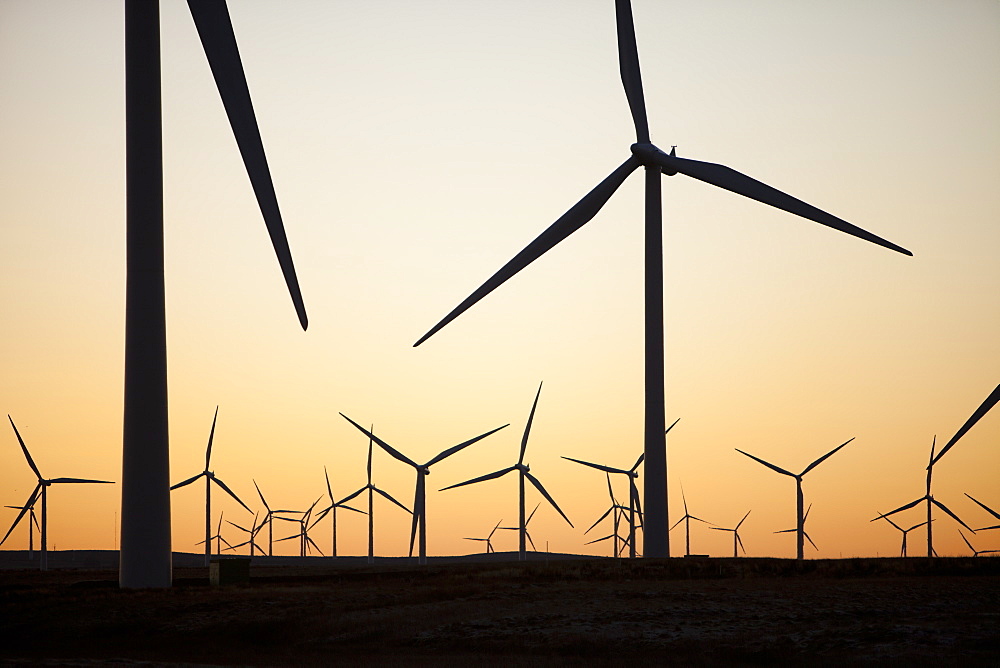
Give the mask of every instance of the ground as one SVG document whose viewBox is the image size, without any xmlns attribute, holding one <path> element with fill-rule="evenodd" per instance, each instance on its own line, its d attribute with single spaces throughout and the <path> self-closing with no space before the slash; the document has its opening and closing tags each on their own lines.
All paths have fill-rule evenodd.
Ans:
<svg viewBox="0 0 1000 668">
<path fill-rule="evenodd" d="M 209 587 L 206 568 L 176 567 L 174 587 L 168 590 L 120 591 L 116 571 L 61 568 L 46 572 L 10 567 L 10 559 L 0 561 L 0 661 L 8 664 L 99 665 L 145 661 L 182 664 L 299 665 L 305 664 L 426 665 L 452 664 L 522 666 L 555 665 L 818 665 L 1000 665 L 1000 558 L 815 560 L 802 563 L 779 559 L 687 559 L 620 561 L 605 559 L 538 559 L 524 563 L 505 561 L 502 554 L 488 562 L 436 560 L 424 568 L 403 560 L 381 560 L 371 567 L 355 557 L 338 561 L 254 560 L 249 584 Z"/>
</svg>

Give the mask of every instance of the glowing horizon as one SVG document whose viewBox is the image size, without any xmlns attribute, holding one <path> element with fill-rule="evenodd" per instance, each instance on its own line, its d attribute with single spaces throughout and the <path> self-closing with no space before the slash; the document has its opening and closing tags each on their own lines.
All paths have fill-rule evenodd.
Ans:
<svg viewBox="0 0 1000 668">
<path fill-rule="evenodd" d="M 516 520 L 516 482 L 507 478 L 440 493 L 439 488 L 510 465 L 538 382 L 545 381 L 528 452 L 532 469 L 578 527 L 573 531 L 544 503 L 530 527 L 537 546 L 563 552 L 608 554 L 607 543 L 584 547 L 583 530 L 607 508 L 604 476 L 561 459 L 562 455 L 628 468 L 641 452 L 641 177 L 632 176 L 591 223 L 414 351 L 414 341 L 624 159 L 632 128 L 618 73 L 613 3 L 406 3 L 387 1 L 344 10 L 321 3 L 233 3 L 230 8 L 311 324 L 300 333 L 186 6 L 161 2 L 172 483 L 201 470 L 213 409 L 220 407 L 212 466 L 247 504 L 258 508 L 254 477 L 273 506 L 304 508 L 325 492 L 324 463 L 338 499 L 363 485 L 367 440 L 337 414 L 346 413 L 416 461 L 505 423 L 512 425 L 436 466 L 428 482 L 428 554 L 468 554 L 498 520 Z M 663 179 L 667 422 L 682 418 L 668 440 L 671 524 L 681 515 L 680 482 L 693 513 L 726 528 L 753 510 L 740 532 L 750 556 L 794 556 L 794 536 L 770 533 L 794 524 L 794 483 L 735 452 L 735 446 L 794 472 L 850 437 L 857 439 L 804 479 L 809 533 L 820 547 L 806 558 L 898 553 L 899 532 L 870 518 L 920 496 L 931 438 L 949 438 L 1000 380 L 996 211 L 1000 210 L 1000 10 L 993 4 L 907 3 L 677 7 L 633 1 L 650 127 L 682 157 L 721 162 L 768 182 L 915 252 L 910 259 L 690 180 Z M 46 4 L 9 0 L 0 9 L 0 82 L 8 93 L 0 118 L 4 327 L 0 411 L 11 414 L 43 475 L 120 479 L 124 261 L 122 3 Z M 935 495 L 975 528 L 992 523 L 964 492 L 997 509 L 1000 416 L 991 413 L 935 469 Z M 119 490 L 66 485 L 49 495 L 50 549 L 113 548 Z M 203 534 L 204 490 L 194 485 L 172 493 L 173 550 L 197 553 Z M 35 481 L 8 426 L 0 437 L 0 502 L 23 504 Z M 378 505 L 375 554 L 406 554 L 410 516 Z M 410 506 L 413 470 L 375 451 L 374 482 Z M 367 519 L 348 512 L 338 516 L 340 554 L 365 554 Z M 705 528 L 692 535 L 693 552 L 726 556 L 732 535 Z M 935 544 L 942 555 L 967 553 L 950 519 L 935 522 Z M 212 499 L 235 522 L 250 521 L 234 500 Z M 27 548 L 23 524 L 1 549 Z M 328 519 L 311 536 L 329 551 Z M 682 554 L 683 525 L 672 533 L 672 555 Z M 922 528 L 909 537 L 910 554 L 922 553 Z M 494 539 L 498 551 L 516 548 L 516 535 Z M 997 545 L 988 532 L 972 540 L 979 550 Z M 4 533 L 17 513 L 0 515 Z"/>
</svg>

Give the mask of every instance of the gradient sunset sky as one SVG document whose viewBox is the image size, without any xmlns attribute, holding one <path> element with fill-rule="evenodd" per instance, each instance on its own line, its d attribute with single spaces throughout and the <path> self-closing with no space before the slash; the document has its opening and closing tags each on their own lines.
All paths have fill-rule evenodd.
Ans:
<svg viewBox="0 0 1000 668">
<path fill-rule="evenodd" d="M 416 350 L 411 344 L 627 157 L 634 134 L 618 68 L 612 0 L 284 2 L 230 0 L 232 18 L 310 320 L 308 333 L 300 330 L 186 3 L 162 0 L 165 231 L 172 482 L 200 472 L 214 407 L 220 405 L 212 467 L 252 508 L 260 506 L 250 478 L 255 478 L 274 507 L 304 508 L 325 491 L 324 464 L 337 496 L 364 485 L 367 440 L 337 414 L 342 411 L 418 462 L 502 423 L 512 425 L 435 467 L 428 482 L 429 554 L 473 553 L 496 522 L 517 523 L 515 476 L 439 493 L 444 486 L 512 465 L 538 382 L 545 380 L 526 460 L 577 528 L 543 505 L 529 528 L 540 549 L 607 555 L 608 543 L 582 546 L 608 529 L 581 534 L 608 506 L 603 475 L 559 458 L 567 456 L 628 468 L 642 451 L 642 176 L 633 175 L 594 220 Z M 931 438 L 948 439 L 1000 381 L 1000 4 L 992 0 L 683 3 L 634 0 L 636 32 L 652 138 L 663 149 L 744 172 L 913 251 L 912 259 L 685 177 L 663 178 L 667 422 L 682 418 L 668 439 L 671 523 L 681 516 L 681 483 L 693 514 L 728 528 L 753 509 L 740 534 L 751 556 L 794 556 L 794 536 L 771 532 L 794 526 L 794 483 L 735 452 L 737 447 L 795 472 L 851 436 L 857 439 L 804 478 L 809 531 L 822 557 L 896 555 L 899 533 L 871 517 L 921 496 Z M 12 415 L 44 475 L 120 480 L 125 286 L 123 2 L 0 0 L 0 370 L 0 411 Z M 976 528 L 991 522 L 964 492 L 1000 510 L 1000 412 L 982 420 L 935 468 L 935 496 Z M 112 549 L 121 487 L 64 485 L 49 493 L 49 547 Z M 0 505 L 23 503 L 35 481 L 8 426 L 0 426 Z M 174 550 L 194 552 L 203 534 L 203 486 L 172 492 Z M 396 507 L 376 507 L 376 554 L 406 554 L 410 518 Z M 376 450 L 374 483 L 410 506 L 413 470 Z M 365 551 L 367 519 L 346 513 L 339 522 L 341 555 Z M 697 526 L 691 548 L 715 556 L 729 555 L 731 535 Z M 935 543 L 941 555 L 967 553 L 953 521 L 935 521 Z M 213 510 L 240 524 L 251 520 L 238 504 L 214 494 Z M 979 549 L 1000 547 L 1000 535 L 989 531 L 971 539 Z M 25 549 L 28 535 L 21 525 L 3 548 Z M 325 521 L 312 536 L 328 552 L 329 524 Z M 498 551 L 517 549 L 513 532 L 494 541 Z M 672 533 L 672 554 L 683 553 L 680 527 Z M 923 521 L 916 508 L 899 519 L 907 526 Z M 922 529 L 911 536 L 911 550 L 921 551 Z"/>
</svg>

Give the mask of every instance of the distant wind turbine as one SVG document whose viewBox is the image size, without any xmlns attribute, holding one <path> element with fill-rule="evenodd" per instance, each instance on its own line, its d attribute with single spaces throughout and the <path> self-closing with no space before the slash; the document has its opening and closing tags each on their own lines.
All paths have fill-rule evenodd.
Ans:
<svg viewBox="0 0 1000 668">
<path fill-rule="evenodd" d="M 627 507 L 620 505 L 614 495 L 610 477 L 610 472 L 606 472 L 606 479 L 611 505 L 584 533 L 585 536 L 603 520 L 611 514 L 613 532 L 606 536 L 589 541 L 585 545 L 593 544 L 607 540 L 613 540 L 613 549 L 612 556 L 618 558 L 622 549 L 618 543 L 632 547 L 630 555 L 633 559 L 635 555 L 634 542 L 634 506 Z M 630 521 L 630 533 L 632 540 L 627 539 L 622 540 L 619 535 L 620 518 L 628 514 Z"/>
<path fill-rule="evenodd" d="M 268 536 L 268 547 L 267 556 L 273 556 L 273 519 L 288 519 L 281 516 L 285 514 L 295 514 L 300 511 L 284 509 L 271 509 L 255 480 L 253 482 L 260 498 L 265 507 L 266 511 L 265 516 L 261 523 L 261 527 L 266 523 L 268 526 L 269 535 Z"/>
<path fill-rule="evenodd" d="M 907 536 L 909 532 L 926 524 L 927 522 L 925 521 L 905 529 L 891 520 L 889 517 L 883 515 L 881 519 L 884 519 L 891 525 L 901 532 L 902 537 L 900 557 L 907 557 Z"/>
<path fill-rule="evenodd" d="M 374 529 L 373 506 L 373 494 L 377 493 L 409 513 L 413 512 L 386 492 L 376 487 L 372 483 L 372 465 L 373 437 L 369 435 L 369 447 L 367 463 L 367 484 L 363 487 L 343 499 L 340 503 L 345 503 L 356 497 L 366 490 L 368 493 L 368 522 L 369 526 L 368 541 L 368 564 L 374 564 Z M 367 433 L 372 434 L 373 428 Z"/>
<path fill-rule="evenodd" d="M 961 536 L 963 540 L 972 552 L 974 557 L 977 557 L 983 554 L 989 554 L 1000 553 L 1000 549 L 982 550 L 976 550 L 971 543 L 959 528 L 958 531 Z"/>
<path fill-rule="evenodd" d="M 125 88 L 127 249 L 125 335 L 125 381 L 120 568 L 120 586 L 127 588 L 169 587 L 172 581 L 169 482 L 169 456 L 163 243 L 163 207 L 159 5 L 157 0 L 125 0 Z M 308 327 L 306 314 L 232 26 L 225 0 L 188 0 L 188 4 L 231 125 L 302 328 Z"/>
<path fill-rule="evenodd" d="M 690 520 L 694 520 L 708 524 L 711 528 L 711 523 L 694 516 L 689 513 L 682 485 L 682 500 L 685 513 L 670 529 L 671 530 L 683 522 L 685 523 L 685 556 L 690 556 Z"/>
<path fill-rule="evenodd" d="M 530 472 L 530 467 L 524 464 L 524 459 L 529 435 L 534 416 L 542 387 L 542 382 L 540 384 L 522 437 L 518 462 L 514 466 L 446 487 L 439 491 L 442 491 L 497 478 L 514 471 L 518 471 L 519 477 L 519 560 L 523 562 L 526 558 L 526 530 L 525 507 L 525 478 L 529 481 L 568 523 L 572 527 L 572 523 L 537 479 Z"/>
<path fill-rule="evenodd" d="M 47 570 L 47 490 L 50 485 L 64 483 L 85 483 L 114 484 L 110 481 L 74 478 L 64 478 L 44 479 L 29 452 L 10 415 L 7 415 L 28 464 L 37 477 L 37 484 L 25 503 L 20 507 L 21 509 L 8 531 L 0 541 L 1 546 L 27 512 L 33 513 L 33 507 L 40 495 L 41 503 L 40 556 L 40 570 Z"/>
<path fill-rule="evenodd" d="M 811 538 L 805 530 L 805 523 L 811 510 L 812 504 L 810 504 L 808 508 L 807 508 L 800 524 L 801 528 L 801 534 L 818 552 L 818 548 Z M 790 533 L 794 532 L 799 533 L 799 529 L 795 528 L 772 532 L 776 534 L 781 533 Z M 802 557 L 798 558 L 802 560 Z"/>
<path fill-rule="evenodd" d="M 216 539 L 216 555 L 221 557 L 222 549 L 222 543 L 226 543 L 227 549 L 235 549 L 222 535 L 221 532 L 224 512 L 220 512 L 220 516 L 216 534 L 207 536 L 205 540 L 197 542 L 196 545 L 206 544 L 206 550 L 210 550 L 211 541 Z"/>
<path fill-rule="evenodd" d="M 870 521 L 875 521 L 885 516 L 892 515 L 916 506 L 922 502 L 926 502 L 927 548 L 927 557 L 934 556 L 932 524 L 932 507 L 936 505 L 960 524 L 970 531 L 976 532 L 942 503 L 933 497 L 931 488 L 934 465 L 985 415 L 1000 401 L 1000 384 L 997 386 L 941 450 L 935 456 L 936 436 L 932 440 L 932 444 L 928 466 L 926 468 L 925 495 L 888 513 L 875 518 Z"/>
<path fill-rule="evenodd" d="M 495 551 L 492 545 L 491 541 L 494 534 L 496 532 L 503 520 L 500 520 L 490 533 L 484 538 L 463 538 L 466 540 L 475 541 L 486 542 L 486 554 L 494 553 Z"/>
<path fill-rule="evenodd" d="M 537 549 L 528 530 L 528 526 L 540 506 L 540 501 L 526 519 L 523 526 L 523 534 L 528 542 L 531 546 L 532 550 L 537 552 Z M 500 526 L 499 530 L 516 531 L 522 532 L 522 527 L 508 527 Z"/>
<path fill-rule="evenodd" d="M 342 413 L 340 415 L 376 443 L 392 457 L 414 468 L 416 472 L 416 481 L 409 551 L 409 556 L 412 557 L 415 538 L 419 527 L 419 534 L 418 563 L 424 566 L 427 562 L 426 547 L 426 518 L 425 485 L 426 478 L 430 473 L 430 466 L 435 464 L 488 436 L 508 426 L 507 424 L 465 441 L 443 451 L 424 464 L 418 464 Z"/>
<path fill-rule="evenodd" d="M 360 510 L 347 505 L 342 501 L 337 503 L 332 493 L 332 489 L 326 467 L 324 465 L 324 472 L 330 505 L 321 511 L 311 525 L 314 526 L 328 514 L 332 516 L 332 548 L 331 557 L 334 558 L 338 557 L 337 550 L 337 509 L 341 508 L 362 514 L 366 514 Z"/>
<path fill-rule="evenodd" d="M 14 506 L 8 505 L 3 507 L 28 512 L 29 516 L 28 527 L 29 540 L 28 544 L 29 548 L 28 553 L 28 558 L 30 562 L 34 557 L 34 530 L 41 531 L 35 511 L 34 506 L 37 496 L 29 499 L 27 503 L 23 506 Z"/>
<path fill-rule="evenodd" d="M 258 534 L 263 528 L 265 522 L 258 523 L 259 513 L 256 513 L 250 529 L 248 529 L 240 525 L 228 520 L 226 522 L 248 535 L 248 540 L 232 546 L 227 549 L 235 550 L 244 546 L 249 546 L 249 556 L 254 557 L 256 550 L 260 550 L 262 555 L 266 554 L 264 550 L 256 543 L 256 538 Z"/>
<path fill-rule="evenodd" d="M 907 255 L 913 255 L 909 251 L 795 198 L 725 166 L 677 157 L 673 148 L 668 155 L 651 143 L 640 72 L 630 0 L 615 0 L 620 72 L 635 128 L 637 141 L 630 148 L 632 155 L 606 178 L 416 342 L 417 346 L 592 219 L 631 173 L 641 167 L 645 170 L 645 399 L 644 446 L 647 470 L 644 485 L 646 511 L 644 552 L 650 557 L 668 557 L 670 553 L 668 524 L 663 361 L 664 357 L 661 176 L 682 174 Z"/>
<path fill-rule="evenodd" d="M 710 527 L 712 530 L 728 531 L 733 533 L 734 547 L 733 557 L 738 558 L 737 546 L 743 551 L 746 556 L 746 551 L 738 532 L 739 528 L 749 515 L 751 511 L 748 511 L 735 527 L 736 528 Z"/>
<path fill-rule="evenodd" d="M 804 500 L 802 490 L 802 478 L 810 471 L 845 446 L 854 440 L 854 436 L 808 465 L 802 472 L 797 475 L 774 465 L 744 451 L 736 449 L 740 453 L 752 459 L 777 472 L 794 478 L 796 482 L 796 515 L 797 519 L 796 558 L 800 560 L 804 559 L 804 542 L 805 536 L 804 527 L 805 517 L 803 513 Z"/>
<path fill-rule="evenodd" d="M 641 513 L 641 506 L 637 487 L 635 481 L 638 477 L 638 468 L 646 455 L 642 454 L 631 468 L 627 470 L 610 467 L 564 456 L 563 458 L 586 466 L 606 472 L 608 474 L 613 473 L 626 475 L 629 483 L 629 500 L 630 504 L 628 508 L 629 532 L 630 558 L 635 558 L 636 542 L 636 519 L 635 515 L 637 511 Z"/>
<path fill-rule="evenodd" d="M 308 556 L 308 552 L 311 546 L 317 550 L 321 555 L 325 556 L 316 543 L 309 537 L 308 532 L 312 525 L 310 523 L 312 513 L 319 500 L 323 497 L 318 497 L 304 513 L 299 519 L 287 518 L 279 518 L 299 523 L 299 533 L 278 540 L 278 542 L 299 538 L 300 547 L 300 557 Z"/>
<path fill-rule="evenodd" d="M 965 495 L 989 513 L 998 520 L 1000 520 L 1000 514 L 976 499 L 970 495 L 966 493 Z M 977 532 L 980 531 L 1000 529 L 1000 525 L 996 525 L 974 530 Z"/>
<path fill-rule="evenodd" d="M 218 413 L 218 405 L 214 416 L 206 451 L 205 469 L 200 473 L 170 487 L 170 491 L 183 487 L 196 481 L 201 477 L 205 478 L 206 499 L 205 504 L 205 566 L 209 565 L 211 552 L 210 548 L 211 524 L 211 493 L 213 481 L 249 512 L 252 512 L 248 506 L 220 479 L 210 469 L 210 462 Z"/>
</svg>

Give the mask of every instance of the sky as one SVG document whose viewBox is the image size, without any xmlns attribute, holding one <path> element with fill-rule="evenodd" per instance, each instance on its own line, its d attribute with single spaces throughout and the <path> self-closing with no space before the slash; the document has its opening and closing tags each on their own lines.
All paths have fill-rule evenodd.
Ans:
<svg viewBox="0 0 1000 668">
<path fill-rule="evenodd" d="M 611 532 L 606 526 L 582 533 L 609 505 L 603 475 L 560 458 L 566 456 L 628 468 L 642 451 L 642 175 L 633 175 L 591 222 L 418 348 L 412 343 L 629 156 L 634 133 L 619 75 L 611 0 L 289 2 L 231 1 L 230 10 L 311 325 L 304 334 L 298 324 L 185 2 L 161 2 L 165 235 L 172 481 L 201 472 L 213 412 L 220 406 L 211 468 L 252 508 L 255 479 L 273 507 L 304 509 L 325 491 L 324 465 L 339 498 L 364 485 L 367 440 L 337 413 L 344 412 L 417 462 L 501 424 L 511 425 L 434 467 L 428 482 L 428 553 L 469 554 L 496 523 L 517 523 L 516 477 L 441 492 L 442 487 L 512 465 L 537 386 L 544 383 L 525 461 L 577 527 L 543 504 L 529 527 L 538 549 L 601 555 L 611 546 L 583 543 Z M 729 528 L 751 509 L 740 533 L 749 556 L 793 556 L 795 511 L 794 482 L 735 452 L 735 447 L 796 472 L 852 436 L 855 440 L 804 478 L 812 558 L 898 554 L 899 533 L 873 517 L 921 496 L 931 440 L 949 438 L 1000 381 L 1000 224 L 1000 4 L 994 1 L 678 2 L 634 0 L 636 31 L 652 140 L 667 151 L 735 168 L 913 251 L 912 259 L 682 176 L 663 178 L 667 420 L 681 419 L 667 440 L 671 523 L 682 515 L 681 484 L 692 515 Z M 0 366 L 0 411 L 11 414 L 43 475 L 121 480 L 125 265 L 123 7 L 119 1 L 0 0 Z M 987 415 L 935 468 L 935 496 L 976 528 L 991 521 L 964 493 L 1000 510 L 1000 412 Z M 114 549 L 120 486 L 61 485 L 49 495 L 49 545 L 56 549 Z M 203 486 L 172 492 L 173 549 L 196 552 L 204 531 Z M 35 482 L 9 427 L 0 427 L 0 502 L 20 505 Z M 376 554 L 396 557 L 408 551 L 409 515 L 376 501 Z M 373 483 L 410 506 L 415 482 L 412 469 L 376 451 Z M 347 512 L 339 520 L 340 554 L 365 553 L 367 518 Z M 725 557 L 732 535 L 694 525 L 691 551 Z M 953 522 L 939 514 L 934 542 L 941 555 L 968 553 Z M 243 525 L 252 518 L 233 501 L 214 494 L 212 511 Z M 311 535 L 328 554 L 331 528 L 326 520 Z M 25 549 L 28 532 L 20 525 L 3 548 Z M 995 531 L 972 537 L 978 549 L 1000 547 Z M 497 550 L 517 549 L 515 534 L 496 537 Z M 924 520 L 916 508 L 899 517 L 904 527 Z M 680 527 L 671 534 L 672 554 L 682 553 Z M 3 511 L 4 532 L 17 511 Z"/>
</svg>

